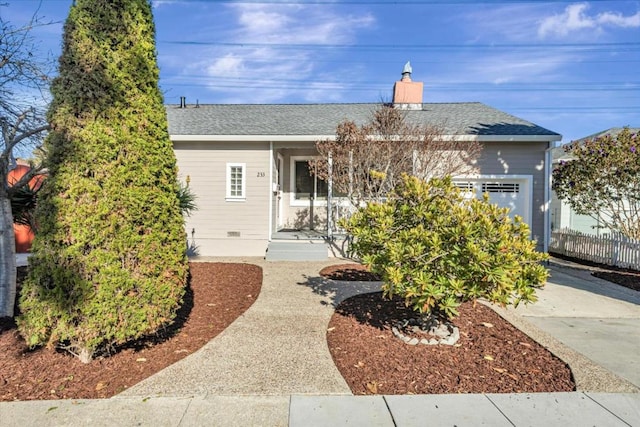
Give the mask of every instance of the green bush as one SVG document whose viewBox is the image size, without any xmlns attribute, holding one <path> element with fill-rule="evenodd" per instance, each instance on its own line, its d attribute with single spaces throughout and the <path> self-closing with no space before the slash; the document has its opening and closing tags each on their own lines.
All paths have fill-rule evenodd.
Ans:
<svg viewBox="0 0 640 427">
<path fill-rule="evenodd" d="M 421 314 L 431 314 L 451 318 L 458 314 L 457 308 L 462 302 L 482 298 L 504 305 L 536 301 L 535 289 L 545 283 L 548 273 L 540 262 L 546 259 L 546 255 L 535 250 L 535 242 L 529 239 L 529 227 L 518 218 L 510 219 L 507 209 L 490 204 L 487 200 L 467 199 L 452 183 L 450 179 L 435 179 L 425 182 L 413 177 L 405 176 L 402 182 L 384 203 L 371 203 L 356 212 L 343 226 L 354 237 L 353 250 L 373 272 L 383 276 L 383 289 L 386 296 L 398 295 L 405 299 L 406 304 Z"/>
<path fill-rule="evenodd" d="M 180 306 L 187 279 L 186 237 L 179 205 L 176 161 L 169 136 L 162 96 L 159 87 L 151 6 L 148 0 L 75 0 L 66 23 L 59 75 L 52 84 L 53 99 L 48 114 L 52 129 L 46 141 L 48 177 L 40 191 L 36 212 L 38 231 L 33 245 L 29 275 L 21 291 L 18 327 L 30 346 L 46 345 L 69 350 L 87 362 L 98 352 L 154 332 L 171 322 Z"/>
</svg>

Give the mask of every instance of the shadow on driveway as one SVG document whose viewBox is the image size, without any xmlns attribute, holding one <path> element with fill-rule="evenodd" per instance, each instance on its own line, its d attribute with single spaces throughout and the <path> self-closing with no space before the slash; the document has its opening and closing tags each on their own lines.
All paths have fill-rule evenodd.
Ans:
<svg viewBox="0 0 640 427">
<path fill-rule="evenodd" d="M 640 292 L 625 287 L 605 280 L 594 277 L 589 270 L 577 269 L 550 264 L 548 268 L 550 272 L 550 277 L 547 282 L 589 292 L 634 304 L 640 305 Z"/>
<path fill-rule="evenodd" d="M 329 279 L 319 276 L 305 276 L 306 281 L 296 284 L 310 288 L 314 293 L 330 300 L 333 307 L 337 307 L 339 303 L 352 296 L 357 295 L 381 291 L 381 282 L 347 281 L 340 281 Z M 324 300 L 321 304 L 328 304 Z"/>
</svg>

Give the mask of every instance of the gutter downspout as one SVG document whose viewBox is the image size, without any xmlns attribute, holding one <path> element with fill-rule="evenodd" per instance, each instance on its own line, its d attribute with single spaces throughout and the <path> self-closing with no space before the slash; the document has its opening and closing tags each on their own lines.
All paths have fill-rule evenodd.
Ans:
<svg viewBox="0 0 640 427">
<path fill-rule="evenodd" d="M 544 184 L 545 182 L 544 191 L 544 227 L 543 248 L 543 252 L 548 253 L 551 232 L 550 227 L 550 216 L 551 194 L 551 170 L 552 150 L 555 145 L 553 141 L 549 141 L 548 147 L 545 151 L 545 162 L 544 169 L 545 177 Z"/>
</svg>

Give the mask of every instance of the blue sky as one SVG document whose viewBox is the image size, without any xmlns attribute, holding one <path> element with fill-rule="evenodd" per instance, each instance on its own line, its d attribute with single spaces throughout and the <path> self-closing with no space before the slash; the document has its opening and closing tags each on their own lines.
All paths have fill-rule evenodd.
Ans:
<svg viewBox="0 0 640 427">
<path fill-rule="evenodd" d="M 640 127 L 640 1 L 597 1 L 583 2 L 555 1 L 387 0 L 347 0 L 281 1 L 155 0 L 154 5 L 161 84 L 166 103 L 178 103 L 181 95 L 190 103 L 303 103 L 390 101 L 394 81 L 399 80 L 404 63 L 411 60 L 414 81 L 424 81 L 424 102 L 482 102 L 562 134 L 565 142 L 618 126 Z M 62 26 L 72 0 L 8 0 L 9 6 L 0 8 L 3 18 L 16 25 L 23 23 L 40 7 L 37 15 L 59 23 L 38 29 L 34 34 L 44 52 L 60 53 Z"/>
</svg>

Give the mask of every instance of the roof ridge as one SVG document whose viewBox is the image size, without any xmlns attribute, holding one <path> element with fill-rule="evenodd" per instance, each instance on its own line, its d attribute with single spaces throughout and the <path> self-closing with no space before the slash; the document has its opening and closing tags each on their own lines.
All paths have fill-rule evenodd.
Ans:
<svg viewBox="0 0 640 427">
<path fill-rule="evenodd" d="M 208 103 L 186 104 L 187 107 L 193 108 L 207 106 L 267 106 L 271 107 L 276 106 L 319 106 L 360 105 L 364 106 L 369 105 L 380 105 L 391 104 L 386 102 L 357 102 L 343 103 L 336 102 L 332 103 Z M 423 102 L 422 105 L 450 105 L 473 104 L 480 104 L 491 108 L 495 108 L 478 101 L 462 101 L 460 102 Z M 180 106 L 180 103 L 168 103 L 164 106 Z"/>
</svg>

